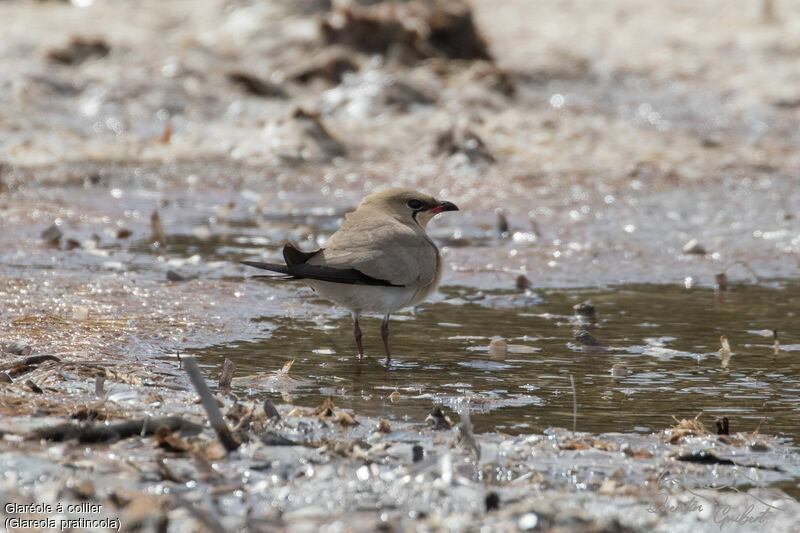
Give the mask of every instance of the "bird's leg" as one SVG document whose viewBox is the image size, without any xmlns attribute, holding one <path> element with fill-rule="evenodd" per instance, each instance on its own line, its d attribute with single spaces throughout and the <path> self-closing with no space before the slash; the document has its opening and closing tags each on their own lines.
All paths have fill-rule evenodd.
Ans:
<svg viewBox="0 0 800 533">
<path fill-rule="evenodd" d="M 356 342 L 359 354 L 359 359 L 363 359 L 362 333 L 359 324 L 358 320 L 359 316 L 355 314 L 353 315 L 354 323 L 354 335 Z"/>
<path fill-rule="evenodd" d="M 389 329 L 388 325 L 389 321 L 389 314 L 384 316 L 384 319 L 381 326 L 381 337 L 383 341 L 384 346 L 387 359 L 387 369 L 391 356 L 390 349 L 388 340 L 389 336 Z"/>
</svg>

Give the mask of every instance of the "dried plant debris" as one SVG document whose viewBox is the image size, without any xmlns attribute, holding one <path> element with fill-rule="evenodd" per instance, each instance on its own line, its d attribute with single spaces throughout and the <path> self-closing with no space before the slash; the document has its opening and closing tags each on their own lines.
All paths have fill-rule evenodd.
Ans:
<svg viewBox="0 0 800 533">
<path fill-rule="evenodd" d="M 168 426 L 160 426 L 156 431 L 154 435 L 154 439 L 157 446 L 166 450 L 177 452 L 185 452 L 191 450 L 192 446 L 187 443 Z"/>
<path fill-rule="evenodd" d="M 699 419 L 702 414 L 702 412 L 696 415 L 693 419 L 683 419 L 679 420 L 673 416 L 676 423 L 664 433 L 668 436 L 668 440 L 672 445 L 689 436 L 706 436 L 710 434 Z"/>
<path fill-rule="evenodd" d="M 33 392 L 37 394 L 42 394 L 44 391 L 32 380 L 29 379 L 25 381 L 25 385 Z"/>
<path fill-rule="evenodd" d="M 423 1 L 402 2 L 384 1 L 368 6 L 352 4 L 336 8 L 321 24 L 321 32 L 326 43 L 346 45 L 364 53 L 395 56 L 407 61 L 411 61 L 440 56 L 452 59 L 491 59 L 487 44 L 476 28 L 469 5 L 459 1 L 427 0 Z"/>
<path fill-rule="evenodd" d="M 326 162 L 336 157 L 343 157 L 346 153 L 344 145 L 330 133 L 323 123 L 319 114 L 298 107 L 289 117 L 272 122 L 266 126 L 264 133 L 269 148 L 278 156 L 288 161 Z"/>
<path fill-rule="evenodd" d="M 464 156 L 472 165 L 480 162 L 490 164 L 495 162 L 495 159 L 481 138 L 472 130 L 466 126 L 455 126 L 437 135 L 435 146 L 437 152 L 450 156 L 460 154 Z"/>
<path fill-rule="evenodd" d="M 360 423 L 355 419 L 353 415 L 344 410 L 340 410 L 336 412 L 336 414 L 334 422 L 342 426 L 354 426 Z"/>
<path fill-rule="evenodd" d="M 481 448 L 475 437 L 468 407 L 459 411 L 460 421 L 457 427 L 457 444 L 464 449 L 477 460 L 479 460 L 481 456 Z"/>
<path fill-rule="evenodd" d="M 73 66 L 82 63 L 91 58 L 101 58 L 106 56 L 110 52 L 111 48 L 106 42 L 101 39 L 96 38 L 74 37 L 66 46 L 49 51 L 47 55 L 48 59 L 56 63 Z"/>
<path fill-rule="evenodd" d="M 322 404 L 315 409 L 312 413 L 313 416 L 324 417 L 330 417 L 334 415 L 335 405 L 331 396 L 328 396 Z"/>
<path fill-rule="evenodd" d="M 289 74 L 289 79 L 302 83 L 309 83 L 316 79 L 320 79 L 333 84 L 339 84 L 346 73 L 359 71 L 359 67 L 350 56 L 353 55 L 342 49 L 332 47 L 299 64 L 291 74 Z"/>
<path fill-rule="evenodd" d="M 323 94 L 320 109 L 325 115 L 344 114 L 358 119 L 377 116 L 387 113 L 405 113 L 413 111 L 419 106 L 430 106 L 438 100 L 436 92 L 416 82 L 394 74 L 387 74 L 382 70 L 371 70 L 345 75 L 341 84 Z"/>
<path fill-rule="evenodd" d="M 236 366 L 230 359 L 226 358 L 224 361 L 221 372 L 218 385 L 220 390 L 226 392 L 230 391 L 231 386 L 231 382 L 233 378 L 235 371 Z"/>
<path fill-rule="evenodd" d="M 31 346 L 25 343 L 21 342 L 14 342 L 6 344 L 0 345 L 0 353 L 8 354 L 13 355 L 21 355 L 26 356 L 31 354 L 32 348 Z"/>
<path fill-rule="evenodd" d="M 171 122 L 167 121 L 164 125 L 164 127 L 161 134 L 158 138 L 158 142 L 162 144 L 168 144 L 172 141 L 173 129 Z"/>
<path fill-rule="evenodd" d="M 278 85 L 255 75 L 239 71 L 228 73 L 228 79 L 248 93 L 255 96 L 267 98 L 277 98 L 284 99 L 289 97 L 285 91 Z"/>
<path fill-rule="evenodd" d="M 49 361 L 60 362 L 59 358 L 50 354 L 39 354 L 0 364 L 0 371 L 7 373 L 12 378 L 31 371 L 43 363 Z"/>
<path fill-rule="evenodd" d="M 492 61 L 475 61 L 463 75 L 465 83 L 477 82 L 490 90 L 501 94 L 507 97 L 512 97 L 517 93 L 516 83 L 512 75 L 499 67 Z"/>
<path fill-rule="evenodd" d="M 696 239 L 693 238 L 686 243 L 683 247 L 682 250 L 684 254 L 691 254 L 704 255 L 708 253 L 706 248 Z"/>
</svg>

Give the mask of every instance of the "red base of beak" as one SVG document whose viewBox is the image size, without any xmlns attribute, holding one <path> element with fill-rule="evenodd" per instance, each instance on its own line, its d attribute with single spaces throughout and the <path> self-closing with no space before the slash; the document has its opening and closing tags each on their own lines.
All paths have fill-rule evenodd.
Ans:
<svg viewBox="0 0 800 533">
<path fill-rule="evenodd" d="M 459 210 L 457 206 L 450 202 L 444 201 L 427 211 L 433 215 L 443 212 L 448 211 L 455 211 Z"/>
</svg>

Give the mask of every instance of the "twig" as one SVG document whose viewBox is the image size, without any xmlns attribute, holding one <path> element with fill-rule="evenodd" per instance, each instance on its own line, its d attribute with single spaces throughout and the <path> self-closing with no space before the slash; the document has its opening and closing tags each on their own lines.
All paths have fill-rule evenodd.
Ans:
<svg viewBox="0 0 800 533">
<path fill-rule="evenodd" d="M 166 236 L 164 232 L 160 217 L 156 209 L 151 215 L 151 229 L 152 233 L 151 238 L 151 243 L 157 245 L 158 247 L 163 249 L 166 245 Z"/>
<path fill-rule="evenodd" d="M 43 439 L 57 442 L 75 439 L 82 443 L 110 442 L 135 436 L 154 434 L 159 427 L 165 426 L 173 431 L 198 430 L 202 429 L 198 425 L 187 421 L 180 417 L 172 416 L 171 417 L 151 418 L 136 420 L 130 420 L 110 425 L 99 424 L 85 425 L 68 423 L 47 427 L 30 432 L 25 438 L 29 440 L 38 440 Z"/>
<path fill-rule="evenodd" d="M 48 354 L 42 354 L 40 355 L 29 356 L 23 359 L 0 365 L 0 371 L 5 371 L 12 377 L 29 371 L 40 364 L 47 361 L 61 361 L 58 357 Z"/>
<path fill-rule="evenodd" d="M 727 265 L 723 270 L 723 274 L 726 274 L 729 269 L 738 264 L 740 264 L 747 270 L 752 274 L 755 279 L 756 283 L 761 283 L 761 279 L 752 267 L 746 261 L 742 260 L 737 260 Z"/>
<path fill-rule="evenodd" d="M 212 427 L 217 434 L 218 438 L 227 451 L 231 451 L 236 450 L 241 444 L 234 439 L 223 417 L 215 398 L 211 393 L 202 375 L 199 367 L 194 357 L 187 357 L 185 360 L 185 367 L 190 379 L 199 395 L 203 406 L 207 414 Z"/>
<path fill-rule="evenodd" d="M 97 375 L 95 381 L 95 396 L 101 397 L 105 395 L 104 389 L 104 385 L 105 377 L 102 375 Z"/>
<path fill-rule="evenodd" d="M 573 432 L 577 431 L 576 430 L 577 422 L 577 395 L 573 376 L 574 375 L 570 374 L 570 381 L 573 397 Z"/>
</svg>

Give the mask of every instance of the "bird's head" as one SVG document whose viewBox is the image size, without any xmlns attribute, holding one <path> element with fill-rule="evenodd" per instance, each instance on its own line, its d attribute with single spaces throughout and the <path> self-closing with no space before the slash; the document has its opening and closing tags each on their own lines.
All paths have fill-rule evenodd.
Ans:
<svg viewBox="0 0 800 533">
<path fill-rule="evenodd" d="M 360 206 L 376 208 L 401 221 L 410 224 L 418 223 L 421 227 L 425 228 L 427 224 L 436 214 L 447 211 L 455 211 L 459 210 L 457 206 L 451 202 L 438 200 L 433 197 L 418 191 L 406 188 L 393 188 L 366 196 Z"/>
</svg>

